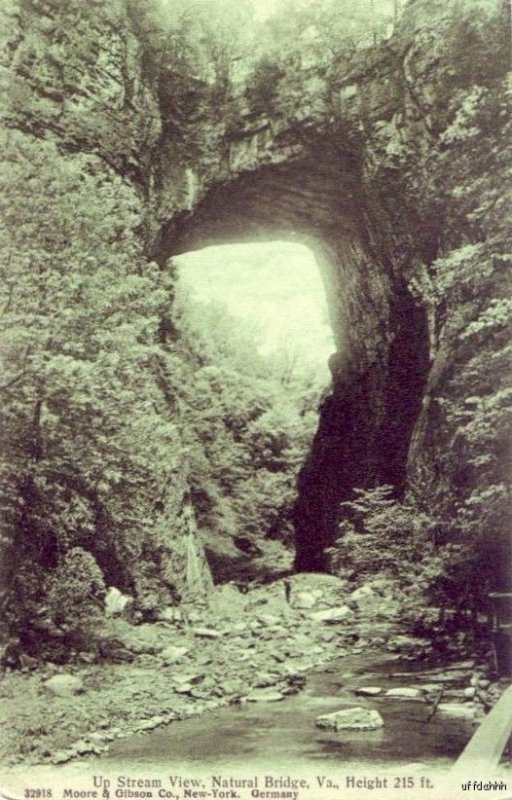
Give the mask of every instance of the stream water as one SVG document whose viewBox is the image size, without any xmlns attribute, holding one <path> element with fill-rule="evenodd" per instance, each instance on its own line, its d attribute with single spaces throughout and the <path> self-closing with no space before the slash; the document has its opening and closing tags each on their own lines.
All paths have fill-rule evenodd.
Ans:
<svg viewBox="0 0 512 800">
<path fill-rule="evenodd" d="M 392 672 L 404 671 L 404 665 L 395 659 L 360 654 L 345 657 L 309 675 L 305 688 L 298 694 L 279 702 L 250 703 L 228 707 L 147 733 L 132 736 L 113 743 L 107 755 L 99 760 L 105 769 L 116 769 L 128 762 L 132 768 L 148 769 L 165 763 L 184 770 L 188 768 L 214 769 L 219 772 L 240 769 L 249 763 L 256 769 L 271 765 L 274 770 L 327 769 L 350 764 L 355 770 L 372 764 L 383 767 L 418 762 L 438 769 L 450 766 L 475 731 L 470 721 L 436 715 L 428 722 L 431 704 L 416 700 L 393 700 L 386 698 L 355 697 L 352 690 L 358 686 L 375 685 L 387 688 L 418 685 L 413 672 L 409 677 L 393 677 Z M 315 717 L 354 705 L 376 708 L 384 719 L 385 727 L 374 731 L 328 731 L 315 728 Z M 413 670 L 408 661 L 405 670 Z"/>
</svg>

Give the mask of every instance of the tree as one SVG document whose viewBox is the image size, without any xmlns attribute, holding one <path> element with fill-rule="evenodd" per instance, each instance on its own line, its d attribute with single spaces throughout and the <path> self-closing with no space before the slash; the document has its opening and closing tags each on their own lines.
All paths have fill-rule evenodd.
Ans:
<svg viewBox="0 0 512 800">
<path fill-rule="evenodd" d="M 189 367 L 176 390 L 179 397 L 181 426 L 187 449 L 188 479 L 192 489 L 191 494 L 200 528 L 213 549 L 226 536 L 241 544 L 244 556 L 248 548 L 255 552 L 265 548 L 265 539 L 270 538 L 292 543 L 291 514 L 296 495 L 296 478 L 317 424 L 317 413 L 308 409 L 316 392 L 317 400 L 321 387 L 312 384 L 311 370 L 300 366 L 297 359 L 293 359 L 293 374 L 288 373 L 288 359 L 286 353 L 284 366 L 279 358 L 262 356 L 258 351 L 258 332 L 252 321 L 240 320 L 230 315 L 225 307 L 213 302 L 201 304 L 178 287 L 173 315 L 179 329 L 172 351 L 195 368 L 193 372 Z"/>
<path fill-rule="evenodd" d="M 2 434 L 0 467 L 2 536 L 12 564 L 29 564 L 40 588 L 25 580 L 26 569 L 12 568 L 9 619 L 14 626 L 20 622 L 34 649 L 40 637 L 27 614 L 35 590 L 40 596 L 45 574 L 56 570 L 74 547 L 91 554 L 108 582 L 136 591 L 132 576 L 139 574 L 141 552 L 157 554 L 164 534 L 169 488 L 174 481 L 181 448 L 177 428 L 171 421 L 156 376 L 160 347 L 157 336 L 161 317 L 169 301 L 170 285 L 164 273 L 145 261 L 136 232 L 141 223 L 140 208 L 134 190 L 92 156 L 61 156 L 52 142 L 32 139 L 12 131 L 4 135 L 5 162 L 0 179 L 2 193 L 1 250 L 2 357 L 6 376 L 2 389 Z"/>
</svg>

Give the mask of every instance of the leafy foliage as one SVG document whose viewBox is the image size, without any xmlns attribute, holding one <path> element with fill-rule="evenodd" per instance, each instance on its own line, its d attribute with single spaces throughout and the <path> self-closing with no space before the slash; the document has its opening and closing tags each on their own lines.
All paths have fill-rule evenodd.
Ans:
<svg viewBox="0 0 512 800">
<path fill-rule="evenodd" d="M 511 545 L 509 523 L 511 509 L 510 466 L 510 361 L 511 303 L 509 216 L 512 168 L 509 63 L 509 16 L 503 5 L 482 1 L 477 16 L 467 3 L 453 3 L 451 14 L 425 22 L 425 32 L 433 47 L 411 52 L 407 69 L 418 76 L 412 96 L 402 105 L 402 120 L 420 112 L 422 135 L 394 136 L 391 175 L 402 179 L 401 202 L 397 205 L 396 185 L 387 187 L 385 169 L 377 177 L 376 189 L 389 201 L 389 212 L 394 221 L 397 261 L 422 264 L 423 273 L 412 275 L 411 284 L 418 280 L 420 300 L 429 309 L 432 365 L 422 416 L 421 453 L 417 442 L 408 498 L 391 512 L 398 520 L 406 508 L 411 518 L 417 513 L 425 549 L 425 562 L 419 573 L 406 545 L 401 568 L 405 574 L 414 574 L 426 600 L 435 606 L 476 611 L 486 608 L 486 596 L 491 588 L 510 586 Z M 365 535 L 382 514 L 376 507 L 366 512 Z M 399 522 L 408 539 L 414 534 L 406 519 Z M 383 525 L 383 547 L 394 546 Z M 355 543 L 363 567 L 371 566 Z M 355 537 L 349 512 L 349 536 Z M 422 514 L 435 519 L 421 523 Z M 422 615 L 416 606 L 416 618 L 415 625 Z"/>
<path fill-rule="evenodd" d="M 355 499 L 342 504 L 340 509 L 339 538 L 327 552 L 331 572 L 363 583 L 375 576 L 391 578 L 399 583 L 403 598 L 400 618 L 415 635 L 432 637 L 436 649 L 452 651 L 472 645 L 477 614 L 486 608 L 485 591 L 489 583 L 489 565 L 485 560 L 488 549 L 482 541 L 478 547 L 463 528 L 455 532 L 456 522 L 444 516 L 441 509 L 422 509 L 418 500 L 411 491 L 401 502 L 393 496 L 393 486 L 380 486 L 373 489 L 354 489 Z M 442 540 L 447 524 L 451 524 L 450 541 Z"/>
<path fill-rule="evenodd" d="M 423 558 L 425 545 L 428 540 L 427 531 L 433 520 L 425 514 L 421 514 L 413 502 L 399 503 L 393 495 L 393 486 L 380 486 L 373 489 L 354 489 L 355 499 L 341 504 L 343 517 L 340 523 L 340 538 L 330 550 L 331 569 L 353 575 L 357 573 L 358 579 L 383 572 L 395 576 L 403 576 L 404 563 L 417 563 Z"/>
<path fill-rule="evenodd" d="M 63 632 L 65 648 L 89 649 L 94 641 L 103 616 L 103 602 L 106 591 L 103 575 L 91 553 L 85 551 L 81 548 L 72 548 L 64 554 L 56 569 L 49 574 L 46 581 L 47 611 L 51 624 Z"/>
<path fill-rule="evenodd" d="M 214 303 L 201 304 L 178 291 L 173 316 L 180 330 L 180 336 L 174 344 L 174 354 L 181 353 L 183 360 L 196 365 L 193 375 L 189 374 L 176 388 L 180 401 L 180 418 L 187 449 L 189 483 L 192 488 L 192 499 L 200 525 L 210 540 L 227 535 L 243 542 L 251 542 L 254 549 L 260 548 L 266 537 L 292 542 L 291 512 L 296 494 L 296 477 L 317 424 L 317 416 L 312 397 L 318 398 L 322 387 L 315 384 L 309 369 L 296 364 L 294 374 L 285 380 L 281 362 L 259 355 L 257 332 L 228 314 L 225 308 Z"/>
<path fill-rule="evenodd" d="M 13 560 L 32 562 L 34 570 L 59 570 L 65 555 L 79 547 L 93 554 L 109 581 L 128 588 L 146 542 L 162 536 L 167 493 L 179 463 L 180 447 L 176 428 L 167 418 L 165 400 L 157 384 L 155 363 L 159 352 L 158 333 L 163 309 L 167 308 L 170 285 L 165 275 L 144 260 L 136 233 L 141 215 L 133 189 L 109 172 L 92 156 L 61 158 L 54 145 L 9 132 L 4 139 L 5 163 L 2 175 L 1 269 L 2 273 L 2 357 L 5 377 L 2 386 L 1 514 L 4 540 L 10 544 Z M 13 624 L 19 612 L 13 607 L 11 613 Z"/>
</svg>

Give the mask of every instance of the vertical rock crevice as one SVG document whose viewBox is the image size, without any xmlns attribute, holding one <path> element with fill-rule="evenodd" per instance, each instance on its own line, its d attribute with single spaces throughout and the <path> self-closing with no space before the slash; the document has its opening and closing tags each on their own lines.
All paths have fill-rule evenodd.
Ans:
<svg viewBox="0 0 512 800">
<path fill-rule="evenodd" d="M 332 357 L 333 391 L 320 408 L 319 426 L 309 455 L 300 474 L 298 485 L 298 498 L 295 513 L 296 537 L 296 569 L 303 571 L 320 571 L 326 568 L 325 550 L 337 537 L 341 502 L 351 498 L 354 487 L 370 487 L 385 484 L 391 485 L 397 497 L 401 497 L 407 485 L 407 462 L 412 435 L 420 413 L 429 367 L 429 337 L 425 310 L 419 306 L 407 291 L 403 291 L 394 298 L 387 323 L 391 331 L 389 344 L 383 357 L 375 360 L 364 369 L 346 370 L 339 354 Z M 361 344 L 366 344 L 364 329 L 360 329 Z"/>
</svg>

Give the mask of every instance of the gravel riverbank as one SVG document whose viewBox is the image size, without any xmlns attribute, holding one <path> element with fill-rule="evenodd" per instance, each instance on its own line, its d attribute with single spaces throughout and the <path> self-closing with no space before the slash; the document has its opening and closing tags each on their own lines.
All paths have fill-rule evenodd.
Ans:
<svg viewBox="0 0 512 800">
<path fill-rule="evenodd" d="M 301 690 L 311 669 L 348 654 L 379 650 L 417 658 L 426 655 L 427 644 L 404 635 L 394 620 L 401 601 L 383 584 L 350 591 L 344 582 L 329 575 L 299 575 L 242 593 L 233 584 L 217 588 L 207 604 L 195 601 L 178 612 L 168 609 L 159 622 L 134 625 L 122 618 L 107 621 L 103 661 L 62 666 L 46 663 L 33 670 L 5 672 L 0 684 L 3 764 L 60 764 L 85 755 L 104 753 L 113 740 L 193 716 L 229 703 L 276 702 Z M 489 681 L 475 673 L 473 662 L 466 662 L 458 669 L 444 673 L 439 669 L 423 680 L 420 699 L 435 703 L 440 688 L 453 706 L 451 712 L 477 717 L 479 692 L 489 693 Z"/>
</svg>

